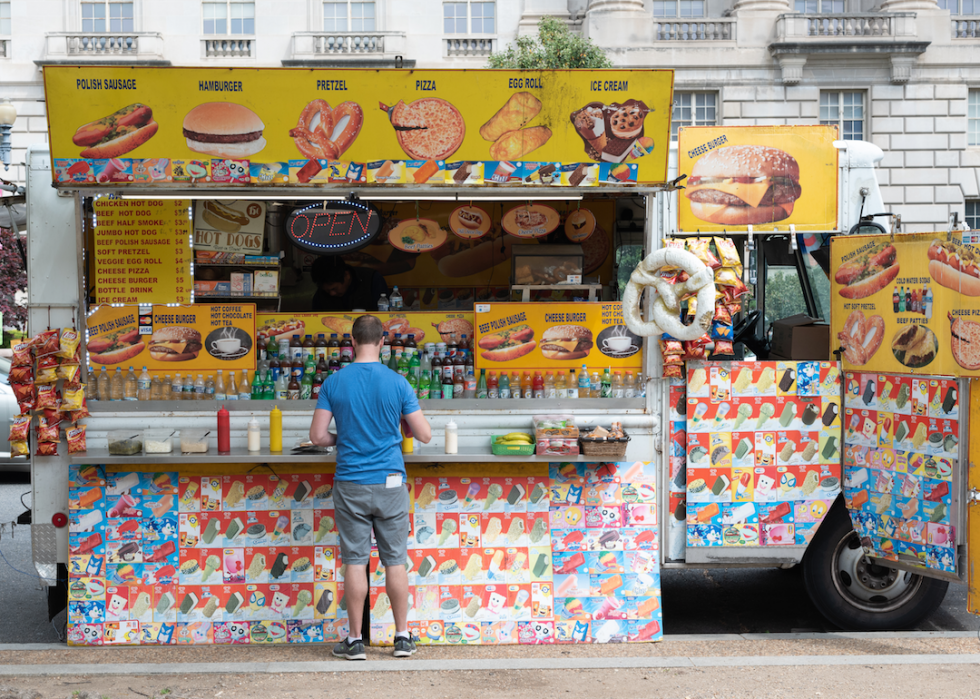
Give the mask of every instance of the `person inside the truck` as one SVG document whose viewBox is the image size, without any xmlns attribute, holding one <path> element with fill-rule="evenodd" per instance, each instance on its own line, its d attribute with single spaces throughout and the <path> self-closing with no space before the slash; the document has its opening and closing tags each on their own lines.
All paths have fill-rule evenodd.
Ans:
<svg viewBox="0 0 980 699">
<path fill-rule="evenodd" d="M 378 311 L 378 302 L 382 294 L 387 294 L 388 290 L 385 280 L 376 270 L 365 268 L 352 268 L 342 258 L 333 256 L 321 256 L 312 264 L 311 275 L 317 289 L 311 300 L 311 312 L 333 312 L 359 310 L 374 312 Z"/>
</svg>

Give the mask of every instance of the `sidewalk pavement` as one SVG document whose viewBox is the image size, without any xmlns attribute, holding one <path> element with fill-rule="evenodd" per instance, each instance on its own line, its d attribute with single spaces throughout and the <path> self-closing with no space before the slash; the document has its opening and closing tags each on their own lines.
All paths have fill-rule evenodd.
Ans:
<svg viewBox="0 0 980 699">
<path fill-rule="evenodd" d="M 980 642 L 975 632 L 898 632 L 894 633 L 758 634 L 711 636 L 669 636 L 658 644 L 436 647 L 423 645 L 413 659 L 394 660 L 390 648 L 369 648 L 367 662 L 350 662 L 329 657 L 330 646 L 234 646 L 78 648 L 0 645 L 0 699 L 34 699 L 33 691 L 41 697 L 111 699 L 144 697 L 245 699 L 250 698 L 377 697 L 380 692 L 434 699 L 441 697 L 617 697 L 801 697 L 976 697 L 980 691 Z"/>
</svg>

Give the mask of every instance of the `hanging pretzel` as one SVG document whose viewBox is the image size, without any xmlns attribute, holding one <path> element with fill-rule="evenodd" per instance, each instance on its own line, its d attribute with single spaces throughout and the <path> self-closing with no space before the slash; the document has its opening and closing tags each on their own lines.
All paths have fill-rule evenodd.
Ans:
<svg viewBox="0 0 980 699">
<path fill-rule="evenodd" d="M 356 102 L 343 102 L 333 109 L 325 100 L 317 99 L 310 102 L 303 110 L 299 118 L 296 128 L 290 130 L 289 134 L 302 154 L 310 159 L 336 159 L 350 147 L 358 135 L 363 124 L 363 111 Z"/>
<path fill-rule="evenodd" d="M 623 310 L 625 323 L 632 332 L 641 336 L 652 336 L 666 333 L 678 340 L 696 340 L 709 330 L 714 313 L 715 291 L 713 271 L 692 253 L 678 249 L 659 249 L 640 262 L 632 273 L 624 295 Z M 697 310 L 694 322 L 690 325 L 684 325 L 680 319 L 680 300 L 697 291 Z M 664 267 L 676 267 L 686 271 L 690 278 L 681 283 L 671 284 L 658 274 Z M 639 306 L 640 297 L 645 286 L 652 295 L 652 321 L 644 321 Z"/>
</svg>

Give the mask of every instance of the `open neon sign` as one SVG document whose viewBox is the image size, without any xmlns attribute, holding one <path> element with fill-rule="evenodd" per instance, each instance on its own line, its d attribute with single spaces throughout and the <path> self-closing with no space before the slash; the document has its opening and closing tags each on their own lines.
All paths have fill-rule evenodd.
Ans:
<svg viewBox="0 0 980 699">
<path fill-rule="evenodd" d="M 286 232 L 291 241 L 299 248 L 321 255 L 330 255 L 354 251 L 370 243 L 381 228 L 382 220 L 378 211 L 369 205 L 353 201 L 316 204 L 292 211 L 286 222 Z"/>
</svg>

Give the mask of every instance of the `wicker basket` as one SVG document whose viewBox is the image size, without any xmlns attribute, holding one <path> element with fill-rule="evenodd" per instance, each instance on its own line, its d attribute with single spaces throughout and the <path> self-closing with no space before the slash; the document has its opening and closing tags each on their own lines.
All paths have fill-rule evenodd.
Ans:
<svg viewBox="0 0 980 699">
<path fill-rule="evenodd" d="M 609 457 L 624 457 L 630 437 L 624 433 L 624 437 L 619 439 L 593 439 L 585 437 L 580 437 L 579 441 L 581 448 L 581 453 L 586 456 Z"/>
</svg>

